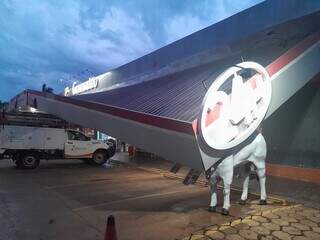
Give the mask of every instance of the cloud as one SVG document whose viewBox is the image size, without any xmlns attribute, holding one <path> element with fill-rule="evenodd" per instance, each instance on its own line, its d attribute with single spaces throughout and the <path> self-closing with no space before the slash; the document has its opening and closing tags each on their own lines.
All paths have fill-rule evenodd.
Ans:
<svg viewBox="0 0 320 240">
<path fill-rule="evenodd" d="M 60 91 L 65 87 L 57 85 L 61 77 L 66 82 L 74 80 L 69 77 L 87 68 L 96 74 L 125 63 L 153 50 L 155 47 L 151 38 L 146 31 L 140 15 L 126 12 L 120 8 L 112 7 L 104 11 L 104 15 L 99 18 L 91 18 L 88 6 L 75 1 L 67 1 L 62 4 L 55 4 L 51 2 L 23 1 L 4 1 L 0 7 L 0 12 L 5 14 L 0 17 L 0 25 L 2 32 L 0 39 L 1 46 L 0 51 L 0 60 L 2 68 L 0 72 L 1 93 L 0 98 L 9 98 L 28 86 L 39 89 L 44 82 L 53 85 Z M 4 91 L 4 82 L 12 81 L 12 78 L 19 82 L 15 89 Z"/>
<path fill-rule="evenodd" d="M 208 26 L 209 25 L 208 21 L 203 20 L 196 16 L 188 14 L 189 15 L 182 15 L 176 16 L 171 20 L 168 22 L 165 28 L 167 38 L 166 42 L 169 43 L 173 42 L 201 29 Z"/>
<path fill-rule="evenodd" d="M 242 1 L 224 0 L 216 0 L 190 1 L 186 0 L 188 4 L 183 1 L 159 0 L 138 0 L 134 3 L 129 1 L 103 0 L 88 1 L 84 0 L 53 1 L 21 0 L 1 0 L 0 8 L 0 100 L 7 100 L 26 88 L 40 89 L 43 82 L 51 86 L 58 92 L 63 90 L 64 86 L 75 80 L 85 80 L 91 74 L 101 74 L 109 69 L 126 63 L 150 52 L 168 43 L 188 35 L 251 5 L 260 0 L 246 0 Z M 87 68 L 91 71 L 83 71 Z"/>
<path fill-rule="evenodd" d="M 203 0 L 195 6 L 191 8 L 187 9 L 187 13 L 181 13 L 174 16 L 172 18 L 165 22 L 165 29 L 167 38 L 165 43 L 170 43 L 193 33 L 211 25 L 224 19 L 240 11 L 256 4 L 263 1 L 261 0 L 245 0 L 241 1 L 223 0 Z"/>
<path fill-rule="evenodd" d="M 149 35 L 145 28 L 144 23 L 142 20 L 141 14 L 130 15 L 122 10 L 114 7 L 113 7 L 108 11 L 106 12 L 104 17 L 99 24 L 100 29 L 102 33 L 106 32 L 112 34 L 114 39 L 117 39 L 117 44 L 113 46 L 115 52 L 119 53 L 123 56 L 124 60 L 132 60 L 148 52 L 152 51 L 155 47 L 152 39 Z"/>
</svg>

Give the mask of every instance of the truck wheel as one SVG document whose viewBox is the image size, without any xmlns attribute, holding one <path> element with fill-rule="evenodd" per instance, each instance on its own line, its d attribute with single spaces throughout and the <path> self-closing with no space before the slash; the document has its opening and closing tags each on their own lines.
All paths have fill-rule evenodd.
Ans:
<svg viewBox="0 0 320 240">
<path fill-rule="evenodd" d="M 104 164 L 107 160 L 107 155 L 106 151 L 102 150 L 100 150 L 96 151 L 93 155 L 92 162 L 98 165 L 100 165 Z"/>
<path fill-rule="evenodd" d="M 113 147 L 109 147 L 108 150 L 108 157 L 111 158 L 115 155 L 116 149 Z"/>
<path fill-rule="evenodd" d="M 18 154 L 14 154 L 12 157 L 12 161 L 16 164 L 17 160 L 19 159 L 19 155 Z"/>
<path fill-rule="evenodd" d="M 22 169 L 34 169 L 38 167 L 40 162 L 40 160 L 36 154 L 30 153 L 26 153 L 28 154 L 23 155 L 18 159 L 17 159 L 15 163 L 16 163 L 17 168 Z"/>
</svg>

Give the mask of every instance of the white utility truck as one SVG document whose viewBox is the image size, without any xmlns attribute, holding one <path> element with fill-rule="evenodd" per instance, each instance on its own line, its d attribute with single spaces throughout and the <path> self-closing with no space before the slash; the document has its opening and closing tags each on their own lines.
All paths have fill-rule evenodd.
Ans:
<svg viewBox="0 0 320 240">
<path fill-rule="evenodd" d="M 102 164 L 106 162 L 108 158 L 112 157 L 115 153 L 115 149 L 112 143 L 94 140 L 80 132 L 75 130 L 68 130 L 56 125 L 60 124 L 49 122 L 47 117 L 44 125 L 44 116 L 36 117 L 33 114 L 13 115 L 8 114 L 2 118 L 0 129 L 0 158 L 11 158 L 18 168 L 27 169 L 32 169 L 37 168 L 41 159 L 80 159 L 97 164 Z M 21 125 L 21 119 L 24 119 L 24 125 Z"/>
</svg>

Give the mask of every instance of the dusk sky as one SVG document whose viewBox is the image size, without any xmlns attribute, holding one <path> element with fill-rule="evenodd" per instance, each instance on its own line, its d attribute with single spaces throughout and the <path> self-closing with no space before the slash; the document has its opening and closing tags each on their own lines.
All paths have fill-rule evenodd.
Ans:
<svg viewBox="0 0 320 240">
<path fill-rule="evenodd" d="M 26 88 L 35 89 L 40 89 L 43 83 L 53 87 L 56 93 L 62 91 L 65 86 L 71 85 L 74 80 L 83 81 L 93 74 L 97 75 L 144 55 L 165 45 L 179 39 L 258 3 L 263 0 L 130 0 L 97 0 L 93 1 L 85 0 L 0 0 L 0 100 L 8 100 Z"/>
</svg>

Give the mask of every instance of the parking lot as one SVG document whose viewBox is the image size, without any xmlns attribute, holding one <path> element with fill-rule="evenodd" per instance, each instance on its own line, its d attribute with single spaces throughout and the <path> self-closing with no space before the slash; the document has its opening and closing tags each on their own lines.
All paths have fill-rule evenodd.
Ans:
<svg viewBox="0 0 320 240">
<path fill-rule="evenodd" d="M 176 178 L 163 170 L 169 168 L 164 164 L 151 161 L 146 163 L 140 162 L 134 164 L 118 164 L 111 168 L 101 167 L 87 165 L 81 161 L 51 160 L 50 162 L 43 162 L 39 169 L 29 171 L 16 170 L 8 159 L 0 161 L 0 240 L 16 240 L 16 239 L 35 240 L 35 239 L 103 239 L 106 226 L 106 217 L 112 213 L 116 220 L 118 239 L 319 239 L 320 212 L 317 210 L 320 186 L 315 185 L 297 185 L 294 190 L 288 190 L 289 183 L 278 184 L 278 187 L 269 186 L 272 183 L 280 180 L 269 178 L 269 186 L 269 189 L 276 197 L 270 197 L 268 206 L 257 205 L 257 196 L 251 195 L 249 204 L 244 207 L 237 204 L 240 194 L 236 186 L 232 192 L 230 216 L 223 216 L 218 213 L 208 213 L 209 189 L 200 181 L 199 184 L 188 186 L 183 185 L 178 175 Z M 285 196 L 278 197 L 281 187 Z M 256 187 L 254 183 L 251 187 L 254 192 Z"/>
</svg>

